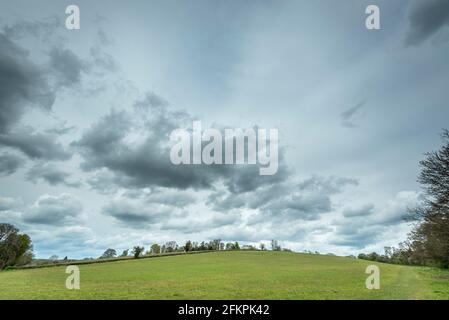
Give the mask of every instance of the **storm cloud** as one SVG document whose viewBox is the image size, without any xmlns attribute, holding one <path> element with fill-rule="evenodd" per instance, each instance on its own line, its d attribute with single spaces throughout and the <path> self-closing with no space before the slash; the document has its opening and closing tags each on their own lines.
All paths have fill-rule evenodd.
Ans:
<svg viewBox="0 0 449 320">
<path fill-rule="evenodd" d="M 15 154 L 7 152 L 3 152 L 1 153 L 0 154 L 0 176 L 3 176 L 10 175 L 17 171 L 24 163 L 25 162 L 23 158 Z"/>
<path fill-rule="evenodd" d="M 409 14 L 409 22 L 410 26 L 406 39 L 406 45 L 418 45 L 434 35 L 441 29 L 449 27 L 449 2 L 445 0 L 428 0 L 424 1 L 415 1 L 411 7 Z"/>
<path fill-rule="evenodd" d="M 147 94 L 143 100 L 138 100 L 133 105 L 139 117 L 133 117 L 130 112 L 112 110 L 84 132 L 80 140 L 72 142 L 72 146 L 78 149 L 84 161 L 81 165 L 82 169 L 89 172 L 105 168 L 112 174 L 110 181 L 125 188 L 141 188 L 155 186 L 182 189 L 192 188 L 197 189 L 204 189 L 213 187 L 218 182 L 224 183 L 231 192 L 235 193 L 253 190 L 264 184 L 271 184 L 282 181 L 287 177 L 288 173 L 281 151 L 279 159 L 280 163 L 278 171 L 274 176 L 261 176 L 258 172 L 259 168 L 255 165 L 212 165 L 208 166 L 182 165 L 175 165 L 171 163 L 169 154 L 170 150 L 169 136 L 172 131 L 179 128 L 187 128 L 192 122 L 193 117 L 183 111 L 172 111 L 167 108 L 164 101 L 153 94 Z M 92 186 L 99 185 L 95 182 Z"/>
<path fill-rule="evenodd" d="M 0 33 L 0 133 L 5 134 L 12 127 L 20 121 L 27 108 L 32 107 L 38 107 L 48 111 L 54 103 L 55 95 L 47 80 L 47 76 L 44 69 L 34 64 L 29 59 L 27 50 L 20 47 L 8 38 L 2 33 Z"/>
</svg>

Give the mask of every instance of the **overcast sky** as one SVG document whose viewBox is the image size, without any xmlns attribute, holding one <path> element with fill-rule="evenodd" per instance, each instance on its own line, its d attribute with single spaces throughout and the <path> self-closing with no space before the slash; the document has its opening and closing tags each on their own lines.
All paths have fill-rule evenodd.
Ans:
<svg viewBox="0 0 449 320">
<path fill-rule="evenodd" d="M 284 247 L 345 255 L 376 250 L 404 241 L 411 226 L 402 218 L 422 199 L 416 179 L 423 153 L 438 149 L 440 129 L 449 127 L 449 0 L 405 1 L 220 1 L 216 0 L 190 1 L 40 1 L 2 0 L 0 15 L 0 222 L 10 222 L 32 237 L 36 255 L 44 259 L 54 254 L 76 258 L 99 255 L 107 248 L 124 249 L 156 242 L 217 239 L 255 244 L 277 238 Z M 280 137 L 280 166 L 275 176 L 260 176 L 255 166 L 176 166 L 170 163 L 167 144 L 171 130 L 190 127 L 195 118 L 205 127 L 278 128 Z M 81 9 L 81 30 L 65 30 L 65 6 L 76 3 Z M 381 30 L 365 29 L 365 7 L 371 3 L 380 6 Z"/>
</svg>

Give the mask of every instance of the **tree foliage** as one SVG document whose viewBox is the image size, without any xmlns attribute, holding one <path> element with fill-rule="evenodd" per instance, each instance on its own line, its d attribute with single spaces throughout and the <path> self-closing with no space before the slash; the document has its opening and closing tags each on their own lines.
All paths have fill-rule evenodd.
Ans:
<svg viewBox="0 0 449 320">
<path fill-rule="evenodd" d="M 134 258 L 139 258 L 143 251 L 144 251 L 144 247 L 136 246 L 135 245 L 132 251 L 132 255 L 133 253 Z"/>
<path fill-rule="evenodd" d="M 8 266 L 19 265 L 26 264 L 30 262 L 33 256 L 32 251 L 32 242 L 30 238 L 27 234 L 20 234 L 17 228 L 10 224 L 6 224 L 2 223 L 0 226 L 0 270 Z"/>
<path fill-rule="evenodd" d="M 115 257 L 117 254 L 116 250 L 114 249 L 109 248 L 101 255 L 100 259 L 104 259 L 111 258 Z"/>
<path fill-rule="evenodd" d="M 415 216 L 418 222 L 409 237 L 412 253 L 410 259 L 419 264 L 435 264 L 446 268 L 449 267 L 449 130 L 444 130 L 442 134 L 443 145 L 440 150 L 428 153 L 426 153 L 426 158 L 420 162 L 421 172 L 418 179 L 424 190 L 424 201 L 422 205 L 414 210 Z"/>
</svg>

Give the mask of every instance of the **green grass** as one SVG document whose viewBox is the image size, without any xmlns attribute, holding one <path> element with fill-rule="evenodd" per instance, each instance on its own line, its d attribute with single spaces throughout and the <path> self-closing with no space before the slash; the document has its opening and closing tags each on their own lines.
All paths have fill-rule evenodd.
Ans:
<svg viewBox="0 0 449 320">
<path fill-rule="evenodd" d="M 431 268 L 391 265 L 340 257 L 282 252 L 234 251 L 160 257 L 156 258 L 120 261 L 97 264 L 81 265 L 81 290 L 69 290 L 65 288 L 66 275 L 64 266 L 23 270 L 12 270 L 0 272 L 0 299 L 449 299 L 449 272 Z M 381 275 L 381 290 L 369 290 L 365 288 L 365 267 L 371 264 L 379 265 Z"/>
</svg>

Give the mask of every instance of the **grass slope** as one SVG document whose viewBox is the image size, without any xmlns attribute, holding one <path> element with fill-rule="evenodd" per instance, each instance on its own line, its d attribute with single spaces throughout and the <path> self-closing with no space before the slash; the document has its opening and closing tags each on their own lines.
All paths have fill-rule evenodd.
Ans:
<svg viewBox="0 0 449 320">
<path fill-rule="evenodd" d="M 281 252 L 234 251 L 191 255 L 168 256 L 151 259 L 130 260 L 80 266 L 81 278 L 81 290 L 66 290 L 65 285 L 66 275 L 64 266 L 39 269 L 0 271 L 0 299 L 449 299 L 449 272 L 430 268 L 400 266 L 376 263 L 381 269 L 381 290 L 365 290 L 365 268 L 372 262 L 339 257 Z"/>
</svg>

